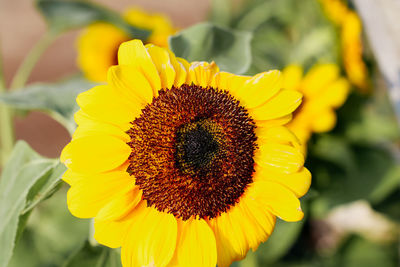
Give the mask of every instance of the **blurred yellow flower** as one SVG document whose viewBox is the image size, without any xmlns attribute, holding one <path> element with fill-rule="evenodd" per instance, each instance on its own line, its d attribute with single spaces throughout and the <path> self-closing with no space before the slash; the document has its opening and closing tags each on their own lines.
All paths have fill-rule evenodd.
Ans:
<svg viewBox="0 0 400 267">
<path fill-rule="evenodd" d="M 299 91 L 282 89 L 282 76 L 279 71 L 263 72 L 252 77 L 220 72 L 216 63 L 197 62 L 189 63 L 166 49 L 149 44 L 145 46 L 138 39 L 121 44 L 118 53 L 118 65 L 109 68 L 107 84 L 95 87 L 79 95 L 77 101 L 81 109 L 74 115 L 78 126 L 71 142 L 62 150 L 61 161 L 69 168 L 62 179 L 72 186 L 68 192 L 68 207 L 73 215 L 83 218 L 95 217 L 95 238 L 99 243 L 113 248 L 121 247 L 122 262 L 125 267 L 138 266 L 172 266 L 227 267 L 234 261 L 245 257 L 249 249 L 255 250 L 261 242 L 265 242 L 273 231 L 277 215 L 285 221 L 297 221 L 303 218 L 299 200 L 308 190 L 311 180 L 310 172 L 303 167 L 304 161 L 297 138 L 283 125 L 291 119 L 291 114 L 301 103 L 302 95 Z"/>
<path fill-rule="evenodd" d="M 355 12 L 349 11 L 345 17 L 341 30 L 341 43 L 343 54 L 344 67 L 350 81 L 363 92 L 367 92 L 369 90 L 368 81 L 368 73 L 367 68 L 363 60 L 362 55 L 362 44 L 361 40 L 362 28 L 361 22 L 359 18 Z"/>
<path fill-rule="evenodd" d="M 362 25 L 360 19 L 356 13 L 347 7 L 347 5 L 341 0 L 320 0 L 323 8 L 328 17 L 336 26 L 340 28 L 341 44 L 341 48 L 344 67 L 349 80 L 353 84 L 363 92 L 367 92 L 369 90 L 368 71 L 362 56 Z"/>
<path fill-rule="evenodd" d="M 106 81 L 108 68 L 113 65 L 117 65 L 117 53 L 119 45 L 124 42 L 133 39 L 135 36 L 130 36 L 122 30 L 111 24 L 103 22 L 98 22 L 87 27 L 78 39 L 78 65 L 86 77 L 90 80 L 97 82 L 102 82 Z M 124 19 L 133 26 L 143 29 L 150 30 L 151 34 L 146 42 L 155 44 L 164 47 L 168 46 L 167 40 L 170 35 L 174 34 L 176 30 L 169 19 L 165 16 L 157 13 L 151 14 L 145 12 L 137 8 L 129 8 L 124 14 Z"/>
<path fill-rule="evenodd" d="M 284 82 L 284 88 L 292 90 L 297 90 L 303 94 L 303 101 L 299 108 L 294 112 L 292 120 L 286 125 L 299 139 L 305 154 L 307 142 L 313 133 L 318 133 L 330 131 L 336 125 L 336 118 L 335 109 L 341 106 L 346 101 L 350 86 L 347 80 L 339 75 L 340 70 L 338 66 L 334 64 L 319 64 L 312 67 L 304 77 L 302 67 L 295 65 L 290 65 L 283 70 Z"/>
</svg>

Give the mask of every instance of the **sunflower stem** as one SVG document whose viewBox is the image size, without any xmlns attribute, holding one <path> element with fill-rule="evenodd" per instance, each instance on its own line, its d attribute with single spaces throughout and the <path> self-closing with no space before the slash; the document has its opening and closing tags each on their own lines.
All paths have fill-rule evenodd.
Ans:
<svg viewBox="0 0 400 267">
<path fill-rule="evenodd" d="M 43 35 L 31 50 L 25 58 L 18 69 L 12 81 L 10 86 L 10 90 L 17 90 L 24 87 L 34 67 L 41 56 L 54 40 L 58 36 L 54 33 L 49 31 Z"/>
<path fill-rule="evenodd" d="M 0 104 L 0 167 L 4 166 L 8 158 L 8 157 L 12 150 L 14 142 L 14 133 L 12 115 L 12 110 L 4 104 Z M 6 86 L 3 67 L 2 57 L 0 53 L 0 93 L 2 94 L 6 92 Z"/>
</svg>

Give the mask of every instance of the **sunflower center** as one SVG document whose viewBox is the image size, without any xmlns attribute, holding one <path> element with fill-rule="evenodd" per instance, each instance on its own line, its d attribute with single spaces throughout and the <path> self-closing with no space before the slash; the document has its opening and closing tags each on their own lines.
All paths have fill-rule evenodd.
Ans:
<svg viewBox="0 0 400 267">
<path fill-rule="evenodd" d="M 184 84 L 180 88 L 175 87 L 159 91 L 159 96 L 154 98 L 152 102 L 143 109 L 141 116 L 134 120 L 128 133 L 132 139 L 129 143 L 132 149 L 128 171 L 135 179 L 135 183 L 141 188 L 143 195 L 149 206 L 153 206 L 160 211 L 172 213 L 176 217 L 186 220 L 191 217 L 200 218 L 213 218 L 226 211 L 237 203 L 249 183 L 251 183 L 254 170 L 254 162 L 253 158 L 256 145 L 255 124 L 244 107 L 227 92 L 216 89 Z"/>
<path fill-rule="evenodd" d="M 193 122 L 183 125 L 177 130 L 175 146 L 175 158 L 177 167 L 182 173 L 195 175 L 198 176 L 203 176 L 210 171 L 210 167 L 217 156 L 221 156 L 220 146 L 222 146 L 223 136 L 221 131 L 218 126 L 208 119 L 195 122 Z"/>
</svg>

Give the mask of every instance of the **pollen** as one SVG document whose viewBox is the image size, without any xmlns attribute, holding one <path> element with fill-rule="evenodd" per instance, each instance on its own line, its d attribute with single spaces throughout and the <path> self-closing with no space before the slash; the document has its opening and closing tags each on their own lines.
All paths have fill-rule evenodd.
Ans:
<svg viewBox="0 0 400 267">
<path fill-rule="evenodd" d="M 232 96 L 228 92 L 210 87 L 204 88 L 200 86 L 184 84 L 180 87 L 174 87 L 160 90 L 158 96 L 142 110 L 142 114 L 132 122 L 132 126 L 128 133 L 131 138 L 129 144 L 132 150 L 129 161 L 128 173 L 135 178 L 135 183 L 139 186 L 148 205 L 154 207 L 160 211 L 171 213 L 176 217 L 185 220 L 193 217 L 199 219 L 214 218 L 227 211 L 237 203 L 247 187 L 251 183 L 254 170 L 254 153 L 257 148 L 255 131 L 256 125 L 245 108 Z"/>
</svg>

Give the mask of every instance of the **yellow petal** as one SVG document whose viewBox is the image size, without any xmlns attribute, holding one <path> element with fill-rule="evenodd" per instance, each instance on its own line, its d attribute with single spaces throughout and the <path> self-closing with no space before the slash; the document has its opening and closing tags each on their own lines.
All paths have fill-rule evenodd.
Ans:
<svg viewBox="0 0 400 267">
<path fill-rule="evenodd" d="M 217 244 L 217 261 L 219 267 L 229 267 L 233 261 L 237 261 L 243 259 L 246 255 L 249 249 L 249 245 L 247 241 L 246 234 L 243 228 L 244 224 L 243 223 L 244 218 L 239 208 L 235 205 L 227 213 L 223 213 L 219 216 L 209 221 L 210 226 L 214 232 Z"/>
<path fill-rule="evenodd" d="M 256 123 L 257 127 L 268 128 L 284 125 L 291 121 L 293 116 L 292 117 L 292 113 L 289 114 L 275 119 L 267 120 L 256 120 Z"/>
<path fill-rule="evenodd" d="M 108 220 L 118 220 L 124 217 L 138 205 L 142 198 L 142 191 L 136 186 L 132 182 L 132 185 L 126 188 L 126 190 L 115 196 L 112 201 L 111 201 L 106 205 L 97 213 L 96 218 L 97 221 Z"/>
<path fill-rule="evenodd" d="M 298 90 L 300 85 L 303 74 L 303 70 L 301 66 L 293 64 L 286 67 L 285 68 L 282 72 L 283 72 L 284 81 L 283 88 L 291 90 Z"/>
<path fill-rule="evenodd" d="M 170 59 L 169 54 L 167 50 L 151 44 L 149 44 L 145 46 L 152 59 L 153 62 L 156 67 L 158 72 L 161 79 L 161 87 L 165 89 L 166 88 L 170 89 L 174 83 L 176 74 L 173 66 Z"/>
<path fill-rule="evenodd" d="M 221 90 L 226 90 L 235 96 L 235 92 L 239 90 L 248 80 L 252 78 L 253 77 L 248 76 L 244 76 L 232 74 L 233 73 L 223 72 L 219 72 L 214 75 L 211 84 L 212 87 L 217 88 Z"/>
<path fill-rule="evenodd" d="M 350 85 L 348 81 L 344 78 L 340 78 L 335 81 L 327 86 L 318 96 L 318 98 L 314 100 L 318 105 L 326 107 L 328 106 L 333 107 L 338 107 L 342 105 L 345 101 L 347 97 L 348 93 L 350 89 Z"/>
<path fill-rule="evenodd" d="M 298 171 L 304 164 L 304 157 L 299 148 L 295 148 L 291 146 L 274 143 L 259 143 L 259 148 L 256 152 L 254 159 L 256 163 L 267 169 L 274 171 L 285 173 L 292 173 Z"/>
<path fill-rule="evenodd" d="M 92 117 L 86 113 L 81 109 L 79 109 L 74 115 L 74 119 L 77 125 L 79 126 L 83 125 L 88 124 L 88 125 L 94 123 L 101 123 L 99 124 L 105 123 L 110 124 L 117 127 L 123 131 L 124 132 L 125 132 L 132 127 L 130 122 L 122 123 L 117 123 L 111 122 L 113 123 L 99 121 L 99 120 Z"/>
<path fill-rule="evenodd" d="M 85 173 L 97 173 L 113 169 L 119 166 L 127 160 L 131 152 L 130 147 L 124 142 L 114 137 L 105 135 L 95 135 L 97 136 L 84 137 L 71 141 L 63 150 L 61 154 L 60 159 L 66 166 L 74 171 Z"/>
<path fill-rule="evenodd" d="M 108 68 L 113 65 L 117 65 L 117 51 L 120 44 L 130 39 L 130 37 L 121 29 L 109 23 L 97 22 L 88 26 L 82 33 L 79 38 L 77 43 L 78 57 L 78 64 L 87 79 L 98 82 L 106 82 Z M 107 35 L 107 39 L 103 37 Z"/>
<path fill-rule="evenodd" d="M 249 189 L 249 193 L 253 199 L 261 205 L 268 209 L 272 213 L 282 219 L 289 222 L 294 221 L 298 221 L 302 219 L 304 215 L 302 211 L 301 212 L 300 202 L 293 192 L 281 185 L 277 183 L 268 181 L 257 181 L 259 182 L 254 182 L 253 186 Z"/>
<path fill-rule="evenodd" d="M 295 134 L 298 139 L 300 144 L 300 148 L 304 156 L 307 148 L 307 143 L 312 134 L 312 129 L 311 129 L 309 121 L 305 120 L 299 120 L 295 119 L 294 121 L 293 119 L 293 123 L 294 124 L 290 123 L 286 126 Z"/>
<path fill-rule="evenodd" d="M 77 103 L 85 113 L 94 118 L 100 121 L 107 122 L 113 124 L 122 124 L 127 123 L 133 121 L 136 116 L 140 114 L 140 110 L 137 106 L 130 103 L 114 90 L 108 86 L 104 85 L 100 85 L 102 86 L 97 86 L 89 90 L 78 95 L 77 99 Z"/>
<path fill-rule="evenodd" d="M 140 110 L 148 103 L 152 101 L 154 94 L 150 83 L 146 77 L 139 71 L 137 67 L 131 66 L 114 66 L 109 69 L 108 76 L 108 82 L 115 90 L 119 92 L 121 96 L 125 96 L 133 106 L 136 106 Z"/>
<path fill-rule="evenodd" d="M 245 223 L 244 229 L 247 230 L 246 235 L 248 242 L 250 248 L 254 251 L 257 249 L 260 243 L 265 242 L 272 233 L 276 222 L 276 218 L 273 214 L 268 211 L 266 211 L 262 204 L 261 204 L 253 200 L 249 194 L 246 194 L 241 200 L 240 207 L 242 212 L 242 216 L 246 218 Z"/>
<path fill-rule="evenodd" d="M 210 220 L 209 223 L 214 232 L 217 241 L 218 261 L 218 267 L 229 267 L 233 261 L 237 261 L 244 258 L 250 248 L 256 249 L 260 243 L 266 241 L 266 240 L 272 232 L 275 224 L 275 217 L 269 212 L 262 208 L 245 193 L 241 198 L 239 202 L 227 212 L 222 214 L 216 218 Z"/>
<path fill-rule="evenodd" d="M 295 146 L 295 147 L 300 145 L 300 142 L 296 136 L 286 127 L 280 126 L 276 126 L 278 127 L 265 128 L 261 127 L 257 127 L 256 130 L 257 139 L 261 142 L 265 143 L 266 142 L 276 142 L 281 144 L 285 144 Z"/>
<path fill-rule="evenodd" d="M 177 222 L 174 216 L 168 213 L 162 212 L 158 212 L 154 207 L 147 207 L 146 201 L 144 201 L 134 210 L 135 218 L 123 243 L 121 251 L 121 256 L 123 267 L 150 266 L 166 266 L 171 260 L 176 247 L 177 235 Z"/>
<path fill-rule="evenodd" d="M 134 219 L 135 219 L 134 213 L 135 211 L 131 212 L 133 213 L 119 220 L 112 220 L 100 221 L 95 218 L 94 225 L 95 232 L 94 235 L 95 240 L 101 244 L 112 248 L 116 248 L 120 247 L 128 232 Z"/>
<path fill-rule="evenodd" d="M 297 91 L 291 90 L 282 89 L 281 91 L 274 96 L 268 101 L 264 104 L 256 108 L 253 108 L 249 110 L 251 116 L 256 120 L 265 120 L 276 119 L 288 115 L 294 111 L 301 103 L 302 98 L 302 94 Z"/>
<path fill-rule="evenodd" d="M 311 122 L 313 131 L 318 133 L 330 131 L 332 129 L 333 129 L 336 123 L 336 115 L 334 111 L 330 109 L 326 109 L 315 117 L 315 119 Z"/>
<path fill-rule="evenodd" d="M 171 63 L 174 69 L 176 74 L 174 84 L 175 87 L 180 87 L 186 80 L 187 74 L 187 70 L 182 62 L 178 60 L 172 52 L 168 49 L 166 50 L 168 51 Z M 188 65 L 190 64 L 186 62 Z"/>
<path fill-rule="evenodd" d="M 282 82 L 283 80 L 280 72 L 275 70 L 274 71 L 264 72 L 256 75 L 250 79 L 241 87 L 237 91 L 233 93 L 241 103 L 243 103 L 246 108 L 254 108 L 259 106 L 263 104 L 267 101 L 272 97 L 277 94 L 282 87 Z"/>
<path fill-rule="evenodd" d="M 87 121 L 83 124 L 79 125 L 75 131 L 72 136 L 73 140 L 78 139 L 83 137 L 87 137 L 95 135 L 109 135 L 117 138 L 125 142 L 125 143 L 129 141 L 130 139 L 129 135 L 124 131 L 120 128 L 114 125 L 93 120 L 87 119 L 85 120 Z"/>
<path fill-rule="evenodd" d="M 91 117 L 81 109 L 79 109 L 74 115 L 74 119 L 75 121 L 78 126 L 82 124 L 86 123 L 86 121 L 91 121 L 95 120 L 95 119 Z"/>
<path fill-rule="evenodd" d="M 350 39 L 353 42 L 360 39 L 360 34 L 362 30 L 362 27 L 360 19 L 356 13 L 354 12 L 348 12 L 345 17 L 343 22 L 342 35 L 343 42 L 349 42 Z"/>
<path fill-rule="evenodd" d="M 176 57 L 177 61 L 183 66 L 186 71 L 187 75 L 191 64 L 186 60 L 182 58 Z"/>
<path fill-rule="evenodd" d="M 70 212 L 75 216 L 81 218 L 88 218 L 95 217 L 100 209 L 102 208 L 114 199 L 114 197 L 122 192 L 126 191 L 126 188 L 132 186 L 135 180 L 131 178 L 127 172 L 123 171 L 112 171 L 105 173 L 100 173 L 88 175 L 80 174 L 79 180 L 73 183 L 67 194 L 67 202 Z"/>
<path fill-rule="evenodd" d="M 307 97 L 311 97 L 322 90 L 320 89 L 325 87 L 336 79 L 339 75 L 339 67 L 334 64 L 320 64 L 315 66 L 307 72 L 303 80 L 301 86 L 301 90 L 303 94 Z"/>
<path fill-rule="evenodd" d="M 213 231 L 211 229 L 204 220 L 190 219 L 187 221 L 178 220 L 178 236 L 175 254 L 169 266 L 182 266 L 205 267 L 215 267 L 217 262 L 217 255 L 216 242 Z"/>
<path fill-rule="evenodd" d="M 219 69 L 215 62 L 208 63 L 206 62 L 192 62 L 188 70 L 187 81 L 185 81 L 189 84 L 194 83 L 194 84 L 205 88 L 206 87 L 210 86 L 214 75 L 218 72 L 219 72 Z"/>
<path fill-rule="evenodd" d="M 139 8 L 135 7 L 136 8 L 128 8 L 124 13 L 124 19 L 134 26 L 141 29 L 147 29 L 151 31 L 150 35 L 146 41 L 155 45 L 163 47 L 168 47 L 168 37 L 175 33 L 175 29 L 172 24 L 171 20 L 162 13 L 149 13 Z"/>
<path fill-rule="evenodd" d="M 67 171 L 63 174 L 62 179 L 65 182 L 70 185 L 74 184 L 75 183 L 80 180 L 82 176 L 80 174 L 76 173 L 69 169 L 67 169 Z"/>
<path fill-rule="evenodd" d="M 324 11 L 329 19 L 338 26 L 342 24 L 344 19 L 349 11 L 348 7 L 346 2 L 339 0 L 320 0 L 321 3 L 324 10 Z"/>
<path fill-rule="evenodd" d="M 118 55 L 118 61 L 120 65 L 131 65 L 139 68 L 150 83 L 153 89 L 154 96 L 161 87 L 161 82 L 156 68 L 149 54 L 143 44 L 141 40 L 136 39 L 126 42 L 122 43 L 119 48 Z"/>
<path fill-rule="evenodd" d="M 297 197 L 301 197 L 307 193 L 311 184 L 311 173 L 304 167 L 297 172 L 289 174 L 285 174 L 264 169 L 262 166 L 256 165 L 256 171 L 254 177 L 254 181 L 272 181 L 283 185 L 292 191 Z"/>
<path fill-rule="evenodd" d="M 225 72 L 219 72 L 214 75 L 210 85 L 214 88 L 217 88 L 223 90 L 227 90 L 231 87 L 230 86 L 232 80 L 235 76 L 236 75 L 231 73 Z"/>
</svg>

